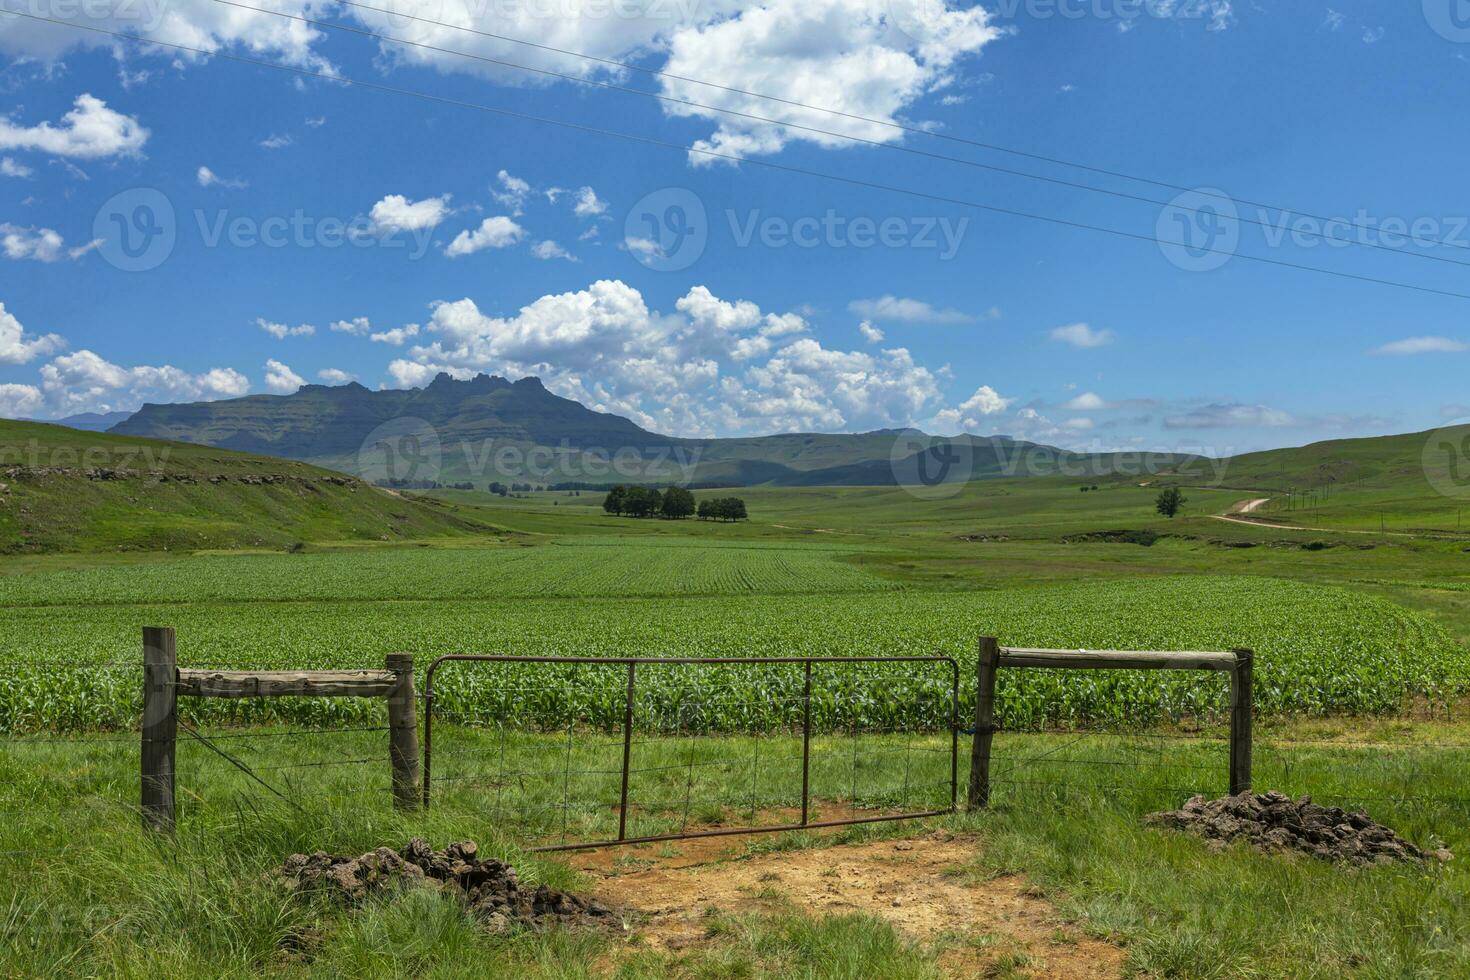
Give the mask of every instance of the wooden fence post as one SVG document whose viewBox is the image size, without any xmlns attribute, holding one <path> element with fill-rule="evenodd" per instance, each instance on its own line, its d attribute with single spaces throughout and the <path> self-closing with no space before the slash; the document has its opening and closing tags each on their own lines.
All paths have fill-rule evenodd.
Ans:
<svg viewBox="0 0 1470 980">
<path fill-rule="evenodd" d="M 1253 652 L 1249 649 L 1235 649 L 1236 666 L 1231 673 L 1230 775 L 1230 794 L 1234 795 L 1250 791 L 1252 787 L 1252 726 L 1253 704 Z"/>
<path fill-rule="evenodd" d="M 387 654 L 386 667 L 397 676 L 397 683 L 387 696 L 389 723 L 390 758 L 392 770 L 392 789 L 395 806 L 401 809 L 414 809 L 419 803 L 419 757 L 413 667 L 414 659 L 411 654 Z"/>
<path fill-rule="evenodd" d="M 171 834 L 175 827 L 175 752 L 177 728 L 177 681 L 175 631 L 171 628 L 150 628 L 143 630 L 144 649 L 142 737 L 141 746 L 141 813 L 144 827 Z"/>
<path fill-rule="evenodd" d="M 997 671 L 999 666 L 1000 650 L 998 638 L 981 636 L 978 643 L 976 700 L 975 705 L 975 724 L 972 745 L 971 769 L 967 800 L 969 809 L 979 809 L 988 806 L 990 794 L 990 761 L 994 730 L 994 701 Z"/>
</svg>

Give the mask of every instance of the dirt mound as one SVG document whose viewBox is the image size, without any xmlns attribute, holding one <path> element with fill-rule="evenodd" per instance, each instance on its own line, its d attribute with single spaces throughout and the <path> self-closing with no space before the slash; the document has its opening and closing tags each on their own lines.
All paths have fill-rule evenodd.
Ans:
<svg viewBox="0 0 1470 980">
<path fill-rule="evenodd" d="M 397 851 L 385 846 L 355 857 L 329 855 L 324 852 L 291 855 L 275 873 L 301 894 L 326 892 L 354 905 L 369 896 L 407 887 L 437 887 L 455 892 L 470 910 L 483 918 L 487 927 L 498 932 L 517 924 L 535 927 L 617 925 L 620 920 L 610 909 L 599 903 L 543 885 L 532 888 L 521 887 L 514 867 L 492 858 L 479 859 L 477 843 L 470 841 L 453 843 L 441 851 L 434 851 L 427 842 L 416 838 Z"/>
<path fill-rule="evenodd" d="M 1212 847 L 1222 848 L 1229 842 L 1240 838 L 1266 851 L 1296 851 L 1329 860 L 1361 864 L 1384 863 L 1396 861 L 1450 860 L 1452 855 L 1444 848 L 1429 854 L 1397 835 L 1394 831 L 1373 821 L 1367 814 L 1313 804 L 1309 795 L 1294 799 L 1274 791 L 1262 794 L 1247 793 L 1211 800 L 1195 795 L 1180 810 L 1155 813 L 1144 817 L 1147 824 L 1190 832 L 1208 838 Z"/>
</svg>

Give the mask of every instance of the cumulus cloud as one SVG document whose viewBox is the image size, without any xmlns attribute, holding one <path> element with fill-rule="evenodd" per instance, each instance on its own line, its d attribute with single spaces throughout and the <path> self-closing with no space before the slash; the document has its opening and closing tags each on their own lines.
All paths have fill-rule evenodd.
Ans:
<svg viewBox="0 0 1470 980">
<path fill-rule="evenodd" d="M 955 10 L 946 0 L 893 0 L 878 5 L 861 0 L 768 0 L 672 32 L 661 80 L 663 93 L 680 99 L 883 142 L 897 142 L 902 132 L 879 123 L 897 123 L 913 102 L 952 83 L 956 62 L 1003 35 L 979 4 Z M 693 149 L 740 156 L 776 153 L 794 139 L 829 147 L 851 147 L 848 140 L 730 116 L 688 105 L 664 104 L 669 115 L 711 119 L 718 125 L 711 137 L 697 141 Z M 698 85 L 672 77 L 715 78 L 731 88 L 788 99 L 787 104 Z M 789 103 L 802 103 L 881 121 L 873 124 L 846 117 L 838 127 L 830 115 Z M 696 152 L 690 162 L 705 165 L 719 160 Z"/>
<path fill-rule="evenodd" d="M 5 308 L 4 304 L 0 301 L 0 364 L 18 365 L 27 363 L 36 358 L 46 356 L 64 348 L 65 340 L 57 334 L 36 335 L 27 333 L 18 319 Z"/>
<path fill-rule="evenodd" d="M 489 316 L 471 299 L 434 303 L 424 331 L 430 341 L 390 364 L 389 373 L 399 385 L 424 384 L 441 370 L 460 377 L 483 371 L 511 376 L 539 375 L 553 391 L 602 411 L 616 412 L 658 431 L 689 435 L 877 427 L 905 424 L 939 407 L 942 397 L 938 377 L 901 348 L 874 353 L 830 349 L 808 336 L 805 318 L 794 312 L 766 312 L 750 301 L 722 299 L 703 286 L 692 287 L 667 314 L 649 309 L 639 291 L 623 282 L 603 280 L 577 291 L 543 296 L 510 316 Z"/>
<path fill-rule="evenodd" d="M 6 117 L 0 117 L 0 148 L 36 151 L 63 157 L 94 159 L 136 155 L 147 141 L 150 132 L 135 119 L 112 110 L 103 101 L 88 94 L 77 96 L 73 109 L 64 115 L 58 125 L 46 121 L 28 127 Z M 0 40 L 0 50 L 4 50 L 4 43 Z"/>
<path fill-rule="evenodd" d="M 266 375 L 265 380 L 266 386 L 273 392 L 281 394 L 290 394 L 295 392 L 305 383 L 303 378 L 296 374 L 290 367 L 275 359 L 268 359 L 265 364 Z"/>
<path fill-rule="evenodd" d="M 450 257 L 458 257 L 471 254 L 489 248 L 505 248 L 518 242 L 525 236 L 525 230 L 511 218 L 506 216 L 494 216 L 483 220 L 477 229 L 461 231 L 445 249 L 445 254 Z"/>
<path fill-rule="evenodd" d="M 1443 336 L 1418 336 L 1388 343 L 1375 348 L 1371 353 L 1378 355 L 1401 356 L 1434 353 L 1461 353 L 1470 351 L 1470 344 Z"/>
<path fill-rule="evenodd" d="M 1282 427 L 1295 425 L 1299 423 L 1290 413 L 1262 405 L 1251 405 L 1239 403 L 1217 403 L 1198 408 L 1183 414 L 1165 417 L 1164 424 L 1167 429 L 1202 429 L 1248 427 Z"/>
<path fill-rule="evenodd" d="M 599 199 L 594 189 L 589 186 L 583 186 L 577 191 L 574 206 L 574 213 L 580 217 L 596 217 L 604 214 L 608 207 L 607 203 Z"/>
<path fill-rule="evenodd" d="M 854 300 L 849 305 L 848 310 L 856 315 L 870 320 L 889 321 L 923 324 L 955 324 L 972 322 L 974 317 L 954 309 L 937 309 L 927 302 L 914 299 L 886 295 L 878 298 Z"/>
<path fill-rule="evenodd" d="M 345 384 L 354 380 L 356 376 L 353 374 L 337 368 L 327 368 L 318 371 L 317 376 L 319 379 L 330 384 Z"/>
<path fill-rule="evenodd" d="M 50 228 L 21 227 L 6 223 L 0 223 L 0 250 L 6 258 L 13 260 L 29 260 L 50 263 L 65 259 L 77 259 L 98 247 L 102 242 L 96 239 L 84 245 L 68 249 L 61 234 Z"/>
<path fill-rule="evenodd" d="M 858 330 L 866 342 L 874 344 L 880 343 L 886 338 L 882 330 L 874 326 L 871 322 L 865 320 L 859 324 Z"/>
<path fill-rule="evenodd" d="M 224 178 L 219 176 L 210 168 L 206 166 L 200 166 L 196 174 L 196 179 L 200 187 L 207 187 L 217 186 L 229 189 L 243 189 L 248 186 L 247 182 L 234 178 Z"/>
<path fill-rule="evenodd" d="M 265 149 L 274 151 L 286 148 L 292 145 L 294 141 L 292 137 L 288 134 L 273 134 L 268 137 L 260 141 L 259 145 Z"/>
<path fill-rule="evenodd" d="M 293 327 L 283 324 L 270 321 L 263 318 L 257 318 L 255 322 L 260 329 L 278 340 L 293 336 L 309 336 L 315 334 L 315 326 L 308 324 L 304 324 Z"/>
<path fill-rule="evenodd" d="M 1065 343 L 1078 348 L 1088 349 L 1101 347 L 1112 343 L 1115 338 L 1111 330 L 1095 330 L 1086 323 L 1080 322 L 1051 329 L 1049 336 L 1052 340 Z"/>
<path fill-rule="evenodd" d="M 25 179 L 33 176 L 34 171 L 29 167 L 19 163 L 9 157 L 2 157 L 0 161 L 0 176 Z"/>
<path fill-rule="evenodd" d="M 1073 411 L 1096 411 L 1108 407 L 1107 402 L 1094 392 L 1085 392 L 1074 397 L 1064 404 L 1065 409 Z"/>
<path fill-rule="evenodd" d="M 1014 399 L 1003 397 L 992 386 L 982 385 L 967 399 L 956 408 L 943 410 L 936 415 L 936 420 L 942 425 L 968 431 L 972 431 L 991 426 L 993 421 L 991 417 L 1001 415 L 1014 403 Z"/>
<path fill-rule="evenodd" d="M 419 324 L 409 324 L 402 327 L 371 334 L 370 341 L 384 343 L 394 346 L 401 346 L 408 340 L 418 335 L 421 329 Z"/>
<path fill-rule="evenodd" d="M 529 182 L 510 174 L 502 168 L 497 175 L 498 189 L 492 187 L 492 195 L 498 203 L 510 210 L 517 216 L 521 214 L 527 197 L 532 189 Z M 554 189 L 547 194 L 552 203 L 556 203 L 554 194 L 561 190 Z"/>
<path fill-rule="evenodd" d="M 349 334 L 355 336 L 367 336 L 371 331 L 371 323 L 368 317 L 358 317 L 350 320 L 341 320 L 333 322 L 329 325 L 330 331 Z"/>
<path fill-rule="evenodd" d="M 56 416 L 89 411 L 103 412 L 136 408 L 146 399 L 173 401 L 237 397 L 248 393 L 250 383 L 244 375 L 230 368 L 215 368 L 196 375 L 169 365 L 123 367 L 110 362 L 86 349 L 60 356 L 40 368 L 42 393 L 48 407 Z"/>
<path fill-rule="evenodd" d="M 42 392 L 33 385 L 8 384 L 0 384 L 0 417 L 15 418 L 29 417 L 43 405 L 44 399 Z"/>
<path fill-rule="evenodd" d="M 369 216 L 376 230 L 384 233 L 407 232 L 431 229 L 440 224 L 450 213 L 449 205 L 450 195 L 433 197 L 414 202 L 401 195 L 387 195 L 374 205 Z"/>
<path fill-rule="evenodd" d="M 543 240 L 532 246 L 531 252 L 534 257 L 543 260 L 564 259 L 569 261 L 576 262 L 576 258 L 556 242 L 552 240 Z"/>
</svg>

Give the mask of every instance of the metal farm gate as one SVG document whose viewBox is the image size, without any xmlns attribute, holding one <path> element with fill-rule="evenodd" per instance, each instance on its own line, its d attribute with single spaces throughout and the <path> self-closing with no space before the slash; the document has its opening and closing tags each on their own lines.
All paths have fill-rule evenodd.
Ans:
<svg viewBox="0 0 1470 980">
<path fill-rule="evenodd" d="M 532 849 L 550 851 L 851 825 L 953 814 L 959 794 L 959 666 L 946 656 L 689 658 L 612 658 L 457 654 L 439 657 L 427 669 L 424 691 L 423 806 L 435 800 L 435 720 L 460 722 L 449 759 L 496 760 L 492 770 L 473 769 L 437 776 L 441 794 L 466 787 L 455 802 L 534 821 L 536 813 L 560 814 L 560 841 Z M 731 796 L 730 782 L 717 783 L 720 799 L 696 801 L 694 791 L 707 770 L 729 780 L 735 770 L 749 791 Z M 639 780 L 674 790 L 687 771 L 681 800 L 640 800 Z M 839 767 L 848 785 L 822 799 L 813 794 L 814 759 L 825 784 L 833 784 Z M 444 667 L 493 666 L 494 670 L 439 677 Z M 749 814 L 740 826 L 725 826 L 731 807 Z M 848 797 L 846 815 L 831 813 L 833 795 Z M 642 811 L 653 824 L 639 832 L 629 818 Z M 791 744 L 799 736 L 800 793 L 794 793 L 798 759 Z M 541 840 L 557 834 L 555 822 L 543 822 Z M 739 682 L 723 686 L 707 677 L 714 673 Z M 761 780 L 781 791 L 763 798 Z M 616 810 L 616 837 L 611 836 L 611 815 Z"/>
</svg>

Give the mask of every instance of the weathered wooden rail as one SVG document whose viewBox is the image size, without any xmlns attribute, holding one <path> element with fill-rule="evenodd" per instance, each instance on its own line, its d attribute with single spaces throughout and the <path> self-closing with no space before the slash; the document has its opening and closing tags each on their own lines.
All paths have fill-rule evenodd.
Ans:
<svg viewBox="0 0 1470 980">
<path fill-rule="evenodd" d="M 386 698 L 388 710 L 389 750 L 394 804 L 402 808 L 415 808 L 419 798 L 419 757 L 412 654 L 388 654 L 384 670 L 280 671 L 236 671 L 179 669 L 176 662 L 175 635 L 173 628 L 144 628 L 144 694 L 141 763 L 141 803 L 144 826 L 171 833 L 176 825 L 175 784 L 175 756 L 178 730 L 177 703 L 179 697 L 227 698 L 326 697 Z"/>
<path fill-rule="evenodd" d="M 982 636 L 979 641 L 974 731 L 967 802 L 971 809 L 987 807 L 990 797 L 990 767 L 995 725 L 995 687 L 999 668 L 1121 670 L 1197 670 L 1229 673 L 1231 694 L 1229 785 L 1231 795 L 1251 790 L 1252 779 L 1253 652 L 1247 649 L 1217 652 L 1102 651 L 1012 648 L 1002 647 L 996 637 Z"/>
</svg>

